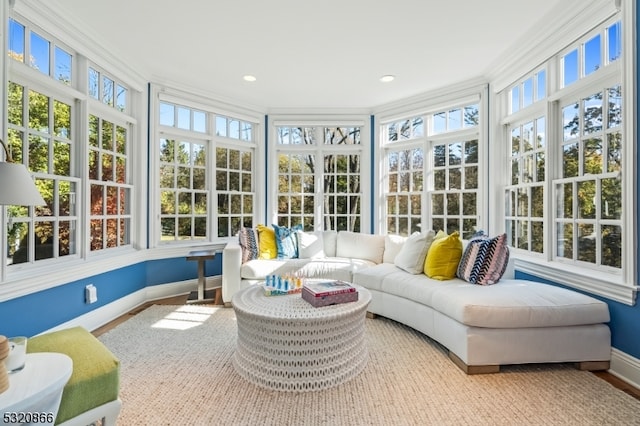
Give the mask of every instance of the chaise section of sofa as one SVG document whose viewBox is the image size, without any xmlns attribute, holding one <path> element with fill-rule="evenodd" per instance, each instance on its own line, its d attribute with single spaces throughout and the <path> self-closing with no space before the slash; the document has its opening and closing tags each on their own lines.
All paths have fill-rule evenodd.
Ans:
<svg viewBox="0 0 640 426">
<path fill-rule="evenodd" d="M 501 365 L 535 363 L 570 362 L 578 364 L 579 368 L 595 370 L 608 369 L 611 354 L 608 305 L 594 298 L 565 288 L 507 277 L 490 286 L 475 285 L 457 278 L 444 281 L 434 280 L 422 274 L 412 275 L 400 270 L 393 265 L 384 263 L 354 274 L 354 283 L 367 288 L 373 296 L 369 308 L 370 316 L 378 315 L 398 321 L 427 335 L 446 347 L 452 360 L 468 374 L 498 372 Z"/>
</svg>

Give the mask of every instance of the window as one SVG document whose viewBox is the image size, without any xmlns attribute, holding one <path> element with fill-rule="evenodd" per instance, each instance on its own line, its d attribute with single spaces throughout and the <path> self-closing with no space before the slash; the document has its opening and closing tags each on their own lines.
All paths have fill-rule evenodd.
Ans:
<svg viewBox="0 0 640 426">
<path fill-rule="evenodd" d="M 253 227 L 256 201 L 254 173 L 256 144 L 254 139 L 256 122 L 224 115 L 202 108 L 189 107 L 187 98 L 183 104 L 162 100 L 158 100 L 159 148 L 159 199 L 158 206 L 160 217 L 159 231 L 160 235 L 159 242 L 164 243 L 192 241 L 197 242 L 211 241 L 215 238 L 225 238 L 237 235 L 241 227 Z M 188 95 L 175 93 L 171 96 L 177 98 Z"/>
<path fill-rule="evenodd" d="M 78 216 L 76 196 L 80 188 L 80 180 L 76 177 L 73 167 L 73 155 L 76 145 L 72 136 L 72 119 L 74 110 L 71 101 L 58 99 L 14 82 L 9 82 L 8 91 L 9 118 L 8 143 L 14 161 L 24 163 L 36 178 L 35 182 L 47 205 L 35 207 L 9 206 L 9 225 L 7 235 L 7 241 L 9 264 L 31 263 L 46 259 L 58 258 L 76 254 L 78 245 Z"/>
<path fill-rule="evenodd" d="M 433 189 L 431 193 L 431 214 L 432 230 L 443 230 L 449 234 L 454 231 L 459 231 L 462 238 L 467 239 L 475 233 L 478 222 L 478 139 L 434 144 L 432 149 L 433 169 Z"/>
<path fill-rule="evenodd" d="M 37 70 L 46 75 L 67 85 L 73 85 L 72 76 L 72 55 L 63 47 L 56 43 L 51 41 L 36 30 L 29 27 L 13 19 L 9 19 L 9 56 L 15 60 L 24 63 L 32 68 Z"/>
<path fill-rule="evenodd" d="M 166 102 L 160 102 L 160 114 L 159 121 L 161 125 L 200 133 L 207 133 L 207 118 L 205 112 L 184 106 Z"/>
<path fill-rule="evenodd" d="M 633 299 L 633 266 L 624 260 L 632 258 L 633 242 L 628 236 L 633 235 L 631 219 L 624 211 L 630 211 L 626 201 L 635 195 L 633 182 L 629 181 L 623 165 L 632 151 L 626 135 L 629 128 L 623 106 L 633 107 L 623 99 L 631 92 L 623 86 L 625 68 L 611 65 L 622 57 L 622 34 L 621 21 L 614 17 L 593 29 L 549 59 L 545 66 L 556 71 L 557 81 L 550 85 L 544 103 L 519 114 L 509 114 L 504 120 L 510 154 L 508 179 L 505 183 L 505 227 L 515 254 L 518 258 L 520 270 L 626 303 Z M 504 91 L 503 95 L 513 102 L 514 87 L 523 87 L 521 82 L 535 77 L 535 72 Z M 629 287 L 628 297 L 623 290 L 624 286 Z"/>
<path fill-rule="evenodd" d="M 278 183 L 276 198 L 277 222 L 280 226 L 291 226 L 302 224 L 305 230 L 325 229 L 330 230 L 345 230 L 357 232 L 362 231 L 363 174 L 362 165 L 364 149 L 361 142 L 362 132 L 361 127 L 323 126 L 279 126 L 275 127 L 278 169 L 276 178 Z"/>
<path fill-rule="evenodd" d="M 621 111 L 622 99 L 621 87 L 616 85 L 574 101 L 562 104 L 563 134 L 558 151 L 562 159 L 562 170 L 560 176 L 552 181 L 557 208 L 555 214 L 555 258 L 559 260 L 570 260 L 591 267 L 622 269 L 623 234 L 622 229 L 622 158 L 624 141 L 621 133 L 622 115 Z"/>
<path fill-rule="evenodd" d="M 26 21 L 10 18 L 8 22 L 9 56 L 14 62 L 11 67 L 8 88 L 8 143 L 14 159 L 25 164 L 32 173 L 46 204 L 38 207 L 9 206 L 6 254 L 9 274 L 32 267 L 46 266 L 72 259 L 85 258 L 92 253 L 105 253 L 113 249 L 132 245 L 132 192 L 130 139 L 136 120 L 130 114 L 129 88 L 123 82 L 103 71 Z M 87 79 L 77 79 L 73 71 L 86 73 Z M 36 70 L 49 78 L 36 77 L 27 67 Z M 81 70 L 77 64 L 86 64 Z M 78 114 L 86 110 L 84 117 Z M 88 96 L 78 96 L 79 92 Z"/>
<path fill-rule="evenodd" d="M 544 186 L 546 174 L 546 120 L 544 116 L 531 121 L 510 127 L 511 143 L 510 183 L 506 189 L 506 228 L 509 244 L 514 247 L 534 253 L 544 253 L 544 223 L 543 219 L 545 202 Z"/>
<path fill-rule="evenodd" d="M 252 227 L 253 223 L 254 203 L 253 174 L 253 151 L 223 147 L 216 147 L 216 177 L 217 209 L 217 221 L 218 237 L 229 237 L 237 234 L 241 227 Z"/>
<path fill-rule="evenodd" d="M 98 71 L 90 66 L 88 74 L 88 92 L 90 97 L 101 102 L 105 105 L 112 107 L 119 111 L 126 112 L 127 104 L 128 100 L 127 99 L 128 90 L 123 84 L 118 82 L 104 73 Z"/>
<path fill-rule="evenodd" d="M 388 233 L 406 236 L 421 230 L 421 225 L 423 220 L 422 213 L 425 168 L 424 151 L 422 146 L 408 149 L 390 149 L 387 155 L 388 168 L 387 189 L 385 194 L 386 204 L 386 225 Z"/>
<path fill-rule="evenodd" d="M 160 215 L 161 237 L 162 241 L 187 240 L 201 240 L 207 238 L 207 201 L 209 193 L 207 186 L 207 175 L 206 148 L 204 144 L 199 142 L 179 139 L 160 138 Z"/>
<path fill-rule="evenodd" d="M 541 100 L 546 98 L 546 69 L 541 69 L 525 78 L 510 88 L 510 98 L 509 102 L 510 108 L 510 112 L 513 113 L 528 107 Z"/>
<path fill-rule="evenodd" d="M 622 35 L 620 20 L 608 25 L 603 26 L 591 36 L 575 45 L 570 46 L 560 57 L 560 65 L 561 87 L 566 87 L 592 74 L 604 66 L 606 66 L 616 61 L 620 58 L 622 50 L 622 45 L 621 41 Z"/>
<path fill-rule="evenodd" d="M 449 233 L 458 230 L 463 238 L 471 237 L 479 224 L 479 142 L 477 129 L 479 122 L 479 104 L 473 103 L 454 107 L 415 117 L 393 121 L 382 126 L 385 163 L 384 212 L 386 232 L 405 236 L 428 229 L 443 230 Z M 426 131 L 423 123 L 428 124 Z"/>
<path fill-rule="evenodd" d="M 118 125 L 94 115 L 89 115 L 89 152 L 90 218 L 90 250 L 94 251 L 129 245 L 131 241 L 131 194 L 132 188 L 129 184 L 129 170 L 128 131 L 124 125 Z"/>
</svg>

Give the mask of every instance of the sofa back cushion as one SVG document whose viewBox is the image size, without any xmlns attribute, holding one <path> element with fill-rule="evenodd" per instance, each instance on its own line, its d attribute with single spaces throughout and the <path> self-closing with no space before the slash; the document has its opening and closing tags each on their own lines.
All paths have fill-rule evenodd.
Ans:
<svg viewBox="0 0 640 426">
<path fill-rule="evenodd" d="M 324 232 L 322 231 L 309 232 L 297 231 L 296 236 L 298 244 L 298 254 L 299 258 L 310 259 L 324 258 L 326 256 L 324 248 Z"/>
<path fill-rule="evenodd" d="M 400 251 L 407 238 L 399 235 L 390 234 L 385 236 L 385 245 L 383 257 L 383 263 L 389 263 L 393 264 L 397 255 Z"/>
<path fill-rule="evenodd" d="M 456 231 L 447 236 L 443 231 L 439 231 L 431 245 L 427 254 L 424 266 L 424 273 L 430 278 L 438 280 L 448 280 L 456 277 L 457 268 L 462 254 L 462 242 L 457 231 Z"/>
<path fill-rule="evenodd" d="M 408 238 L 395 258 L 394 262 L 396 266 L 403 270 L 412 274 L 423 274 L 426 255 L 435 237 L 435 232 L 431 230 L 425 233 L 415 232 Z"/>
<path fill-rule="evenodd" d="M 377 264 L 382 263 L 385 244 L 385 237 L 382 235 L 376 235 L 352 232 L 350 231 L 341 231 L 337 234 L 336 257 L 342 257 L 369 260 Z"/>
<path fill-rule="evenodd" d="M 323 231 L 323 242 L 325 255 L 328 257 L 336 257 L 337 235 L 337 231 L 333 230 Z"/>
</svg>

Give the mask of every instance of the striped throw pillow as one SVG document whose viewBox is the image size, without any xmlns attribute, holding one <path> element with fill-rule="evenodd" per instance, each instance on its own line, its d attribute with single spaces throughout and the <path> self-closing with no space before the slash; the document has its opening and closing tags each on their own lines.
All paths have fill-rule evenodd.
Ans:
<svg viewBox="0 0 640 426">
<path fill-rule="evenodd" d="M 459 263 L 456 275 L 461 279 L 474 284 L 489 285 L 497 283 L 505 272 L 509 258 L 509 251 L 507 243 L 507 233 L 490 238 L 485 234 L 475 235 L 470 239 Z"/>
</svg>

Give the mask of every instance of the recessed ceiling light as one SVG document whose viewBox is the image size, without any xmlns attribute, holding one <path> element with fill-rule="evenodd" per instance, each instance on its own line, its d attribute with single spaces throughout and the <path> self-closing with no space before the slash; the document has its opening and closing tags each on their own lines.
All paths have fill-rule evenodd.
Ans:
<svg viewBox="0 0 640 426">
<path fill-rule="evenodd" d="M 381 82 L 390 82 L 394 80 L 395 78 L 395 76 L 393 75 L 383 75 L 380 79 Z"/>
<path fill-rule="evenodd" d="M 244 75 L 243 78 L 246 81 L 250 82 L 254 82 L 256 81 L 256 77 L 252 75 Z"/>
</svg>

